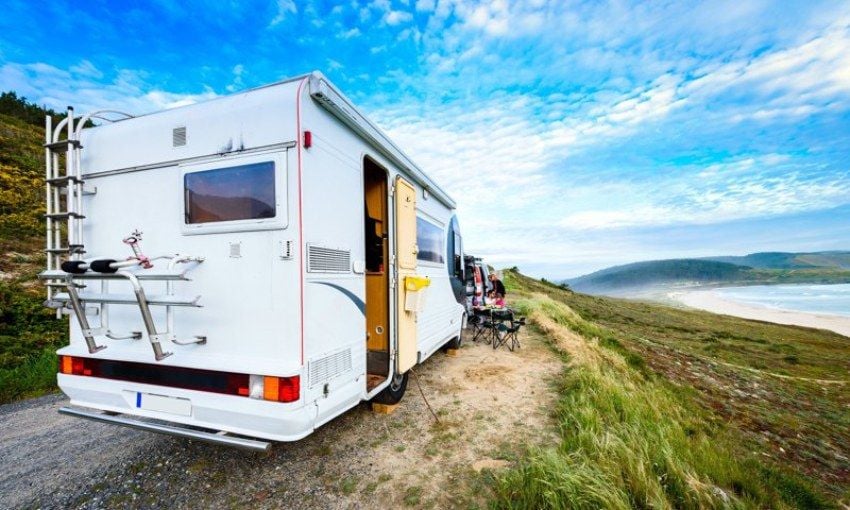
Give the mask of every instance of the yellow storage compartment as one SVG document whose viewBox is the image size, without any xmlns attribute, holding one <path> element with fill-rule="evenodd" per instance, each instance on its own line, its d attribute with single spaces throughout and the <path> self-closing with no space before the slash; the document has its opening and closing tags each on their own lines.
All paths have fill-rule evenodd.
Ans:
<svg viewBox="0 0 850 510">
<path fill-rule="evenodd" d="M 426 290 L 430 285 L 430 278 L 423 276 L 410 275 L 412 276 L 406 276 L 404 284 L 405 288 L 405 311 L 412 312 L 417 312 L 421 310 L 424 304 L 426 294 Z"/>
</svg>

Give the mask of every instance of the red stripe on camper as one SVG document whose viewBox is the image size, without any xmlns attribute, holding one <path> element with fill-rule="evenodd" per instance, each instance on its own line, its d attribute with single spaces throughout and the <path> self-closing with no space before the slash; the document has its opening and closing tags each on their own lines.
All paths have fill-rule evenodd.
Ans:
<svg viewBox="0 0 850 510">
<path fill-rule="evenodd" d="M 302 148 L 301 125 L 300 110 L 302 87 L 310 78 L 305 78 L 299 85 L 297 90 L 296 105 L 296 132 L 297 154 L 298 190 L 299 241 L 299 251 L 300 277 L 299 281 L 300 293 L 300 356 L 302 367 L 304 363 L 304 265 L 305 267 L 304 254 L 303 219 L 302 204 L 303 200 L 302 193 Z"/>
</svg>

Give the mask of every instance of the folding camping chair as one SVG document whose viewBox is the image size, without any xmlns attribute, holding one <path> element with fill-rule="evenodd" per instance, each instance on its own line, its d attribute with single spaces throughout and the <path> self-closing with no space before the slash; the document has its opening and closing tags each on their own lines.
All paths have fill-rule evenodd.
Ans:
<svg viewBox="0 0 850 510">
<path fill-rule="evenodd" d="M 494 335 L 494 323 L 492 319 L 492 315 L 490 310 L 475 310 L 473 317 L 469 320 L 469 324 L 473 327 L 473 336 L 472 340 L 476 342 L 480 340 L 484 341 L 489 345 Z"/>
<path fill-rule="evenodd" d="M 506 345 L 511 352 L 521 347 L 518 334 L 520 330 L 526 323 L 526 318 L 515 318 L 512 310 L 506 320 L 499 323 L 494 328 L 495 332 L 493 342 L 493 346 L 494 350 L 502 345 Z"/>
</svg>

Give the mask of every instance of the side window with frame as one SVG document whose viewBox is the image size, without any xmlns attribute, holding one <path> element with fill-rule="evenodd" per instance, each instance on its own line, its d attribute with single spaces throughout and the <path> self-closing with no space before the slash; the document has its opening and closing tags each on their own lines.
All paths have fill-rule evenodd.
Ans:
<svg viewBox="0 0 850 510">
<path fill-rule="evenodd" d="M 443 248 L 443 229 L 427 220 L 421 217 L 417 216 L 417 242 L 418 250 L 417 259 L 420 261 L 431 262 L 440 264 L 444 263 Z"/>
<path fill-rule="evenodd" d="M 273 161 L 186 173 L 184 179 L 185 224 L 190 224 L 274 218 L 276 214 L 275 175 L 275 165 Z"/>
<path fill-rule="evenodd" d="M 449 275 L 459 279 L 463 279 L 464 275 L 462 240 L 458 223 L 456 216 L 453 216 L 450 222 L 447 230 L 446 243 L 447 268 Z"/>
</svg>

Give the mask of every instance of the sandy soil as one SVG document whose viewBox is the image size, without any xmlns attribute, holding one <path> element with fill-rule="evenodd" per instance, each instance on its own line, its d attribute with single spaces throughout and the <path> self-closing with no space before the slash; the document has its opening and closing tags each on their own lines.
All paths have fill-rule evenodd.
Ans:
<svg viewBox="0 0 850 510">
<path fill-rule="evenodd" d="M 440 422 L 431 417 L 413 377 L 400 407 L 391 415 L 375 414 L 365 403 L 334 420 L 301 442 L 277 444 L 267 456 L 58 416 L 56 409 L 67 402 L 59 395 L 0 407 L 0 508 L 34 507 L 49 508 L 340 508 L 408 507 L 441 508 L 484 504 L 481 471 L 498 470 L 510 465 L 525 445 L 555 441 L 550 413 L 556 398 L 551 382 L 564 366 L 537 335 L 525 331 L 522 349 L 513 352 L 467 341 L 456 357 L 439 352 L 415 371 L 417 379 Z"/>
<path fill-rule="evenodd" d="M 669 298 L 688 306 L 716 313 L 781 324 L 794 325 L 830 330 L 846 336 L 850 337 L 850 317 L 783 310 L 741 303 L 724 298 L 714 290 L 708 289 L 706 290 L 682 291 L 671 292 L 667 294 Z"/>
</svg>

